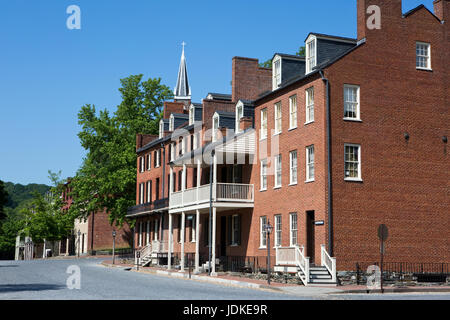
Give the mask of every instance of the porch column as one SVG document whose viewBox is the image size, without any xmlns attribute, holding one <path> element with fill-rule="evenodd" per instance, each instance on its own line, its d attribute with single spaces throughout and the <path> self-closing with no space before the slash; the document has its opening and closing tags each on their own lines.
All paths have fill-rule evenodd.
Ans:
<svg viewBox="0 0 450 320">
<path fill-rule="evenodd" d="M 180 272 L 184 272 L 185 258 L 185 217 L 185 212 L 183 211 L 181 215 L 181 220 L 182 218 L 181 225 L 181 261 Z"/>
<path fill-rule="evenodd" d="M 173 168 L 174 167 L 170 166 L 170 175 L 169 180 L 170 178 L 169 194 L 169 202 L 171 197 L 171 196 L 174 189 L 173 172 Z"/>
<path fill-rule="evenodd" d="M 197 205 L 199 201 L 199 189 L 201 182 L 201 172 L 200 174 L 201 166 L 201 161 L 199 158 L 197 161 L 197 178 L 196 176 L 197 182 L 197 188 L 196 195 Z"/>
<path fill-rule="evenodd" d="M 195 259 L 195 272 L 198 273 L 199 273 L 199 251 L 200 235 L 199 231 L 200 227 L 199 228 L 200 215 L 200 211 L 198 210 L 196 210 L 196 230 L 195 237 L 196 245 L 195 243 L 196 248 Z"/>
<path fill-rule="evenodd" d="M 214 162 L 213 171 L 213 201 L 216 201 L 217 183 L 217 156 L 215 151 L 213 161 Z M 213 220 L 214 222 L 212 223 L 215 223 L 215 221 Z"/>
<path fill-rule="evenodd" d="M 172 259 L 171 259 L 173 243 L 173 222 L 173 218 L 171 213 L 169 213 L 169 230 L 168 249 L 168 270 L 171 270 L 171 265 Z"/>
<path fill-rule="evenodd" d="M 185 192 L 184 194 L 186 183 L 186 166 L 187 165 L 183 164 L 182 179 L 182 184 L 181 188 L 182 192 L 182 203 L 184 206 L 184 196 Z"/>
<path fill-rule="evenodd" d="M 211 272 L 211 276 L 217 276 L 216 269 L 216 207 L 213 207 L 212 226 L 212 257 Z"/>
</svg>

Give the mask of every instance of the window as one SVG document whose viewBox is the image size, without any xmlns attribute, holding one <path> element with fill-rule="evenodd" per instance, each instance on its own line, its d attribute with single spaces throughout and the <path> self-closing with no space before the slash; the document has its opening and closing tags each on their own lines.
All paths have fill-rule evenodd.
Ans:
<svg viewBox="0 0 450 320">
<path fill-rule="evenodd" d="M 310 146 L 309 145 L 306 149 L 306 180 L 307 182 L 314 181 L 315 177 L 314 157 L 314 145 Z"/>
<path fill-rule="evenodd" d="M 234 215 L 232 216 L 231 233 L 231 245 L 238 246 L 236 245 L 240 245 L 240 241 L 241 225 L 240 216 L 238 215 Z"/>
<path fill-rule="evenodd" d="M 152 181 L 148 181 L 147 184 L 147 201 L 145 202 L 150 203 L 152 202 Z"/>
<path fill-rule="evenodd" d="M 192 215 L 191 218 L 191 242 L 196 242 L 196 215 Z"/>
<path fill-rule="evenodd" d="M 359 86 L 349 85 L 344 85 L 344 119 L 359 120 L 360 120 L 360 88 Z"/>
<path fill-rule="evenodd" d="M 189 110 L 189 125 L 190 125 L 194 124 L 195 118 L 195 109 L 194 105 L 191 105 L 190 109 Z"/>
<path fill-rule="evenodd" d="M 290 216 L 290 246 L 292 247 L 297 245 L 298 243 L 297 239 L 298 237 L 298 220 L 297 213 L 291 213 Z"/>
<path fill-rule="evenodd" d="M 213 117 L 213 129 L 212 140 L 213 142 L 217 140 L 218 131 L 219 127 L 219 116 L 216 112 Z"/>
<path fill-rule="evenodd" d="M 160 139 L 164 137 L 164 122 L 162 119 L 159 124 L 159 137 Z"/>
<path fill-rule="evenodd" d="M 174 161 L 175 160 L 176 146 L 174 142 L 172 142 L 170 146 L 171 146 L 170 149 L 170 157 L 171 161 Z"/>
<path fill-rule="evenodd" d="M 282 158 L 281 154 L 276 156 L 275 157 L 275 188 L 277 188 L 281 187 L 281 181 L 282 177 L 281 175 L 282 171 L 281 164 Z"/>
<path fill-rule="evenodd" d="M 297 150 L 290 152 L 290 184 L 292 185 L 297 184 Z"/>
<path fill-rule="evenodd" d="M 174 117 L 172 113 L 169 120 L 169 131 L 172 131 L 173 133 L 174 129 Z"/>
<path fill-rule="evenodd" d="M 144 191 L 145 185 L 144 183 L 140 183 L 139 186 L 139 204 L 143 204 L 144 202 Z"/>
<path fill-rule="evenodd" d="M 306 72 L 307 74 L 311 72 L 312 72 L 317 63 L 317 59 L 316 58 L 317 54 L 316 48 L 317 50 L 316 43 L 316 38 L 311 38 L 313 39 L 306 43 Z"/>
<path fill-rule="evenodd" d="M 281 59 L 278 57 L 274 59 L 273 64 L 273 90 L 277 89 L 280 86 L 281 82 Z"/>
<path fill-rule="evenodd" d="M 180 137 L 179 140 L 178 148 L 179 152 L 179 156 L 183 155 L 185 152 L 185 148 L 184 141 L 183 137 Z"/>
<path fill-rule="evenodd" d="M 274 246 L 276 247 L 280 247 L 282 243 L 282 216 L 280 215 L 275 215 L 275 231 Z"/>
<path fill-rule="evenodd" d="M 145 164 L 144 157 L 140 156 L 142 157 L 139 157 L 139 172 L 141 173 L 145 171 L 144 168 L 145 168 Z"/>
<path fill-rule="evenodd" d="M 292 129 L 297 128 L 297 97 L 296 95 L 289 97 L 289 101 L 290 107 L 289 106 L 290 114 L 290 121 L 289 128 Z"/>
<path fill-rule="evenodd" d="M 236 119 L 235 130 L 238 134 L 240 131 L 240 120 L 243 116 L 244 115 L 243 112 L 244 112 L 243 108 L 243 104 L 240 102 L 239 102 L 236 107 Z"/>
<path fill-rule="evenodd" d="M 147 221 L 146 224 L 146 245 L 148 245 L 150 241 L 150 221 Z"/>
<path fill-rule="evenodd" d="M 314 87 L 313 87 L 306 90 L 306 123 L 309 123 L 314 121 Z"/>
<path fill-rule="evenodd" d="M 159 150 L 156 151 L 156 156 L 155 160 L 156 162 L 155 167 L 157 167 L 155 168 L 160 167 L 161 163 L 160 164 L 161 160 L 161 151 Z"/>
<path fill-rule="evenodd" d="M 147 154 L 147 171 L 150 171 L 151 169 L 151 153 Z"/>
<path fill-rule="evenodd" d="M 159 230 L 159 220 L 155 220 L 154 223 L 154 241 L 157 241 L 158 240 Z"/>
<path fill-rule="evenodd" d="M 426 43 L 418 42 L 416 44 L 416 68 L 419 69 L 426 69 L 431 70 L 431 48 L 430 44 Z"/>
<path fill-rule="evenodd" d="M 267 244 L 267 240 L 266 235 L 265 226 L 267 222 L 267 217 L 265 216 L 261 217 L 260 218 L 260 248 L 266 248 Z"/>
<path fill-rule="evenodd" d="M 260 176 L 261 182 L 261 186 L 260 190 L 262 191 L 267 190 L 267 159 L 263 159 L 265 160 L 261 160 L 261 174 L 260 172 L 261 178 Z"/>
<path fill-rule="evenodd" d="M 261 125 L 260 138 L 261 140 L 267 138 L 267 108 L 265 108 L 261 110 Z"/>
<path fill-rule="evenodd" d="M 357 180 L 355 181 L 361 180 L 361 158 L 360 145 L 346 144 L 345 147 L 345 180 Z"/>
<path fill-rule="evenodd" d="M 142 239 L 143 241 L 142 237 L 143 227 L 143 223 L 141 222 L 139 223 L 139 227 L 138 240 L 139 246 L 142 246 Z"/>
<path fill-rule="evenodd" d="M 281 133 L 282 119 L 282 107 L 281 102 L 279 102 L 275 104 L 275 134 L 277 134 Z"/>
</svg>

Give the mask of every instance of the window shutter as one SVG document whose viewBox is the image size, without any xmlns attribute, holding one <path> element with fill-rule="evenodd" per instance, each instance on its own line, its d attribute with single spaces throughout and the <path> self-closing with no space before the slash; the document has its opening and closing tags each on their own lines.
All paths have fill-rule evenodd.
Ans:
<svg viewBox="0 0 450 320">
<path fill-rule="evenodd" d="M 238 215 L 237 218 L 237 237 L 236 241 L 239 246 L 241 245 L 241 233 L 242 235 L 241 226 L 241 215 Z"/>
<path fill-rule="evenodd" d="M 227 217 L 227 235 L 228 245 L 232 245 L 232 217 L 231 215 Z"/>
</svg>

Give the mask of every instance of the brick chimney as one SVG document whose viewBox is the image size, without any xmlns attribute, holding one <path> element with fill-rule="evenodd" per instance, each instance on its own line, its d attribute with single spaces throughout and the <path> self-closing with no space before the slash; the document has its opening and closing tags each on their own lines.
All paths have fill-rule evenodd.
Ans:
<svg viewBox="0 0 450 320">
<path fill-rule="evenodd" d="M 365 38 L 376 32 L 379 34 L 386 34 L 388 27 L 397 24 L 398 20 L 402 18 L 402 0 L 357 0 L 357 36 L 358 40 Z M 381 29 L 368 29 L 367 22 L 369 18 L 373 15 L 372 10 L 367 13 L 369 6 L 378 6 L 380 9 L 380 14 Z"/>
<path fill-rule="evenodd" d="M 436 0 L 433 2 L 434 8 L 434 14 L 442 21 L 446 21 L 449 19 L 450 9 L 450 0 Z"/>
<path fill-rule="evenodd" d="M 253 119 L 250 117 L 242 117 L 239 124 L 240 128 L 239 129 L 241 132 L 253 127 Z"/>
<path fill-rule="evenodd" d="M 136 149 L 137 151 L 140 147 L 141 148 L 147 144 L 158 138 L 158 136 L 156 135 L 141 134 L 137 134 L 136 137 Z"/>
<path fill-rule="evenodd" d="M 257 59 L 238 57 L 234 57 L 232 60 L 232 101 L 236 102 L 239 100 L 254 100 L 261 94 L 272 89 L 272 70 L 270 69 L 259 67 L 259 63 Z"/>
</svg>

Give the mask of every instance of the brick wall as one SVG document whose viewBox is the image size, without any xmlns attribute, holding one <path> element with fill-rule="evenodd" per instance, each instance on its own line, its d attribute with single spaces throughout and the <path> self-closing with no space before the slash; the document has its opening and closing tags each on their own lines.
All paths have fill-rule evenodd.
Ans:
<svg viewBox="0 0 450 320">
<path fill-rule="evenodd" d="M 257 59 L 238 57 L 234 57 L 232 61 L 232 101 L 236 102 L 241 99 L 246 100 L 255 100 L 261 93 L 272 90 L 272 69 L 260 68 Z"/>
</svg>

